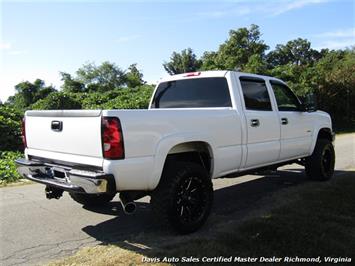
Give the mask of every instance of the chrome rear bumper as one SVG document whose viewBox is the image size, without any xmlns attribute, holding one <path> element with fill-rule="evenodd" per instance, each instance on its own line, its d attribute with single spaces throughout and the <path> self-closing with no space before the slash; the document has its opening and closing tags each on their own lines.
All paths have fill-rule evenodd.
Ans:
<svg viewBox="0 0 355 266">
<path fill-rule="evenodd" d="M 21 175 L 30 180 L 67 191 L 92 194 L 105 193 L 115 193 L 115 183 L 113 175 L 108 174 L 98 171 L 90 171 L 75 169 L 60 165 L 52 165 L 38 161 L 23 159 L 19 159 L 14 162 L 16 162 L 18 171 Z"/>
</svg>

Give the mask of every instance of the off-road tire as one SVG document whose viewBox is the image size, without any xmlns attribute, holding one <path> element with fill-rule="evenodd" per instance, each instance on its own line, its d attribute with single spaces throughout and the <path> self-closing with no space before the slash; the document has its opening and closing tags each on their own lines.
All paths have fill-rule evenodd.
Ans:
<svg viewBox="0 0 355 266">
<path fill-rule="evenodd" d="M 151 196 L 151 204 L 153 212 L 157 221 L 163 225 L 166 225 L 175 231 L 181 234 L 186 234 L 194 232 L 204 224 L 209 215 L 213 201 L 213 189 L 211 180 L 206 170 L 198 164 L 186 162 L 170 162 L 164 168 L 161 180 L 158 186 L 153 192 Z"/>
<path fill-rule="evenodd" d="M 333 176 L 334 172 L 335 158 L 335 153 L 333 145 L 331 141 L 326 139 L 318 139 L 314 150 L 311 156 L 307 157 L 305 163 L 305 171 L 308 178 L 312 180 L 323 181 L 329 180 Z"/>
<path fill-rule="evenodd" d="M 89 194 L 79 193 L 69 192 L 70 195 L 73 200 L 85 206 L 100 206 L 104 205 L 108 203 L 114 198 L 115 194 Z"/>
</svg>

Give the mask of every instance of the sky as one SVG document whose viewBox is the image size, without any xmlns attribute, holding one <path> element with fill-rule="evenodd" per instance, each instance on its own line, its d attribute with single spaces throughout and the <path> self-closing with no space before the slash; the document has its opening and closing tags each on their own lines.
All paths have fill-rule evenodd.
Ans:
<svg viewBox="0 0 355 266">
<path fill-rule="evenodd" d="M 87 62 L 93 62 L 98 65 L 104 61 L 110 61 L 125 69 L 132 63 L 137 63 L 147 83 L 155 83 L 167 74 L 162 66 L 164 61 L 168 61 L 172 53 L 190 47 L 200 57 L 204 51 L 215 51 L 227 38 L 230 30 L 255 24 L 259 25 L 263 40 L 273 49 L 276 44 L 284 44 L 288 41 L 300 37 L 308 39 L 314 49 L 328 48 L 339 49 L 355 45 L 355 0 L 290 0 L 240 1 L 236 0 L 204 1 L 191 0 L 173 1 L 80 1 L 58 0 L 52 1 L 0 0 L 0 98 L 2 102 L 15 93 L 14 86 L 20 82 L 27 80 L 32 82 L 39 78 L 59 89 L 62 84 L 59 73 L 61 71 L 74 74 L 77 69 Z"/>
</svg>

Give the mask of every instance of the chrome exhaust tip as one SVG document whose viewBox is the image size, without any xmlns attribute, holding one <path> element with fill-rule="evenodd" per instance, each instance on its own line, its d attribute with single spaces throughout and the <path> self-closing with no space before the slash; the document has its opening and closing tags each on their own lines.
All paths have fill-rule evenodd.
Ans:
<svg viewBox="0 0 355 266">
<path fill-rule="evenodd" d="M 121 193 L 120 192 L 119 198 L 120 196 L 120 201 L 123 209 L 126 214 L 133 214 L 136 210 L 136 206 L 135 202 L 128 197 L 127 194 Z"/>
</svg>

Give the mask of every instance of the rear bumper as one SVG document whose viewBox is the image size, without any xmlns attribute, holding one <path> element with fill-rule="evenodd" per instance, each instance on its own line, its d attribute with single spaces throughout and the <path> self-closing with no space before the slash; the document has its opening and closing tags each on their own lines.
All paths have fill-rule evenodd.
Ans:
<svg viewBox="0 0 355 266">
<path fill-rule="evenodd" d="M 67 191 L 92 194 L 107 193 L 112 193 L 116 192 L 114 176 L 110 174 L 106 174 L 99 171 L 90 171 L 75 169 L 60 165 L 54 165 L 38 161 L 23 159 L 19 159 L 15 161 L 17 165 L 17 169 L 20 174 L 26 178 L 35 182 L 58 188 Z"/>
</svg>

